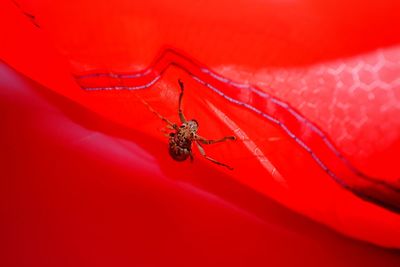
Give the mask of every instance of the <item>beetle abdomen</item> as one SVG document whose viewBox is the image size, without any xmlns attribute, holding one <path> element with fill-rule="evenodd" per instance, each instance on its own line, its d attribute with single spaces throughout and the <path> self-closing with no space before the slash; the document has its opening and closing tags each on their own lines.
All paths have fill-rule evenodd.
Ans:
<svg viewBox="0 0 400 267">
<path fill-rule="evenodd" d="M 177 146 L 170 146 L 169 149 L 169 153 L 172 158 L 177 161 L 183 161 L 187 159 L 190 154 L 190 152 L 188 149 L 179 147 Z"/>
<path fill-rule="evenodd" d="M 183 161 L 187 159 L 189 157 L 190 153 L 191 142 L 185 138 L 183 137 L 181 133 L 176 134 L 171 132 L 169 142 L 169 153 L 172 158 L 177 161 Z"/>
</svg>

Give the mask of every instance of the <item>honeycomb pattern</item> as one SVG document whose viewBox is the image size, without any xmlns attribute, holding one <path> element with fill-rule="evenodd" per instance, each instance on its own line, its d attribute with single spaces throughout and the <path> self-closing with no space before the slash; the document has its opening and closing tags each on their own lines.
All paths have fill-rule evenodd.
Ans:
<svg viewBox="0 0 400 267">
<path fill-rule="evenodd" d="M 326 132 L 336 146 L 345 154 L 361 160 L 366 158 L 377 151 L 383 151 L 389 148 L 400 136 L 400 76 L 400 47 L 396 47 L 388 49 L 381 49 L 365 54 L 353 57 L 310 66 L 285 69 L 264 69 L 252 74 L 244 69 L 238 71 L 237 67 L 227 66 L 220 67 L 217 71 L 224 76 L 233 77 L 244 82 L 256 85 L 288 103 Z M 369 134 L 364 134 L 366 130 Z"/>
</svg>

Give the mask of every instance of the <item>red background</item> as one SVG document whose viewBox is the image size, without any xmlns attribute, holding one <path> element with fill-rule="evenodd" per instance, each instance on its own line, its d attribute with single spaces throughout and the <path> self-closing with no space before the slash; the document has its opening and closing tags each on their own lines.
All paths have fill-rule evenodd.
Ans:
<svg viewBox="0 0 400 267">
<path fill-rule="evenodd" d="M 396 73 L 399 69 L 397 44 L 400 38 L 399 5 L 396 1 L 344 2 L 289 1 L 192 3 L 168 2 L 97 1 L 35 2 L 1 3 L 2 35 L 7 37 L 0 45 L 2 84 L 3 143 L 2 216 L 2 234 L 6 240 L 3 258 L 6 266 L 42 265 L 172 265 L 258 265 L 286 266 L 303 262 L 310 265 L 393 266 L 399 261 L 398 253 L 350 239 L 284 208 L 281 204 L 352 237 L 387 247 L 400 247 L 399 215 L 373 202 L 367 202 L 334 182 L 309 155 L 280 129 L 251 112 L 230 103 L 198 84 L 181 68 L 174 66 L 167 68 L 160 81 L 140 95 L 165 116 L 176 121 L 177 77 L 183 79 L 188 89 L 184 102 L 186 114 L 199 120 L 201 134 L 210 138 L 233 133 L 228 124 L 211 107 L 216 107 L 238 125 L 261 150 L 284 179 L 277 179 L 262 166 L 243 141 L 207 147 L 208 154 L 235 167 L 235 172 L 229 172 L 201 159 L 197 152 L 194 164 L 172 162 L 166 151 L 167 143 L 160 130 L 164 125 L 129 91 L 103 91 L 87 92 L 81 89 L 72 75 L 93 72 L 122 73 L 142 70 L 151 64 L 165 47 L 173 47 L 208 68 L 234 81 L 256 84 L 263 90 L 287 102 L 326 133 L 340 152 L 360 170 L 396 186 L 398 177 L 396 155 L 399 150 L 398 85 Z M 371 188 L 386 201 L 398 202 L 397 194 L 386 199 L 380 188 Z M 349 107 L 344 111 L 333 104 L 332 109 L 324 109 L 333 99 Z M 94 79 L 95 86 L 111 86 L 115 80 Z M 362 183 L 345 175 L 345 181 L 362 187 Z M 302 137 L 311 144 L 316 140 L 303 133 Z M 332 164 L 342 174 L 347 174 L 334 160 Z M 332 95 L 340 81 L 344 90 Z M 245 89 L 238 99 L 249 100 Z M 363 87 L 356 81 L 373 79 Z M 267 138 L 277 138 L 278 142 L 268 142 Z M 354 128 L 354 121 L 363 121 Z"/>
</svg>

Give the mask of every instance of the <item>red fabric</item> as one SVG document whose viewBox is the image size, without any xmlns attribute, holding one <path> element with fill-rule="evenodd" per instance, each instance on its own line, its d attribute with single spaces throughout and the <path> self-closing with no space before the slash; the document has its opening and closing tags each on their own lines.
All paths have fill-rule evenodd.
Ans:
<svg viewBox="0 0 400 267">
<path fill-rule="evenodd" d="M 110 185 L 114 198 L 125 180 L 147 186 L 146 179 L 173 178 L 217 195 L 261 217 L 264 223 L 270 221 L 268 204 L 248 200 L 260 194 L 350 236 L 388 247 L 400 247 L 398 177 L 396 162 L 399 147 L 399 81 L 396 74 L 400 68 L 399 51 L 396 46 L 400 37 L 398 16 L 399 4 L 391 1 L 348 2 L 326 1 L 322 4 L 311 1 L 285 2 L 268 1 L 261 3 L 245 1 L 207 3 L 114 1 L 112 6 L 108 1 L 10 2 L 0 4 L 2 25 L 1 34 L 8 39 L 0 44 L 0 58 L 15 69 L 48 89 L 73 101 L 73 107 L 68 107 L 68 117 L 80 118 L 86 109 L 107 120 L 107 129 L 92 127 L 92 117 L 79 120 L 79 125 L 89 128 L 88 136 L 98 131 L 111 136 L 109 140 L 99 140 L 94 147 L 104 147 L 105 154 L 116 149 L 115 140 L 123 139 L 120 150 L 101 159 L 99 150 L 85 147 L 58 153 L 52 149 L 54 143 L 67 148 L 69 135 L 49 140 L 41 136 L 51 124 L 34 120 L 42 127 L 22 124 L 15 132 L 39 131 L 31 146 L 15 137 L 16 151 L 35 154 L 44 145 L 43 159 L 50 160 L 55 154 L 76 166 L 69 173 L 63 174 L 65 167 L 43 165 L 36 175 L 23 168 L 15 177 L 14 192 L 22 193 L 19 183 L 30 177 L 44 177 L 35 186 L 46 186 L 43 203 L 62 201 L 65 213 L 51 213 L 66 220 L 76 220 L 75 230 L 82 231 L 100 214 L 101 210 L 85 215 L 82 226 L 77 225 L 81 214 L 67 211 L 80 205 L 52 195 L 51 188 L 61 189 L 54 179 L 61 181 L 82 172 L 83 184 L 76 178 L 70 182 L 66 194 L 73 194 L 75 186 L 95 185 L 97 180 Z M 167 142 L 161 131 L 163 124 L 135 95 L 141 95 L 155 110 L 177 122 L 178 77 L 183 80 L 187 88 L 184 103 L 184 113 L 200 122 L 200 134 L 210 138 L 236 134 L 240 140 L 206 147 L 207 154 L 234 167 L 232 173 L 205 160 L 196 152 L 194 162 L 177 163 L 168 157 Z M 106 226 L 93 229 L 94 236 L 106 229 L 109 243 L 124 241 L 114 249 L 128 249 L 128 240 L 119 237 L 129 224 L 118 225 L 130 207 L 124 206 L 112 213 L 112 205 L 96 191 L 89 194 L 106 206 L 104 216 L 114 216 L 120 220 L 103 219 Z M 247 239 L 247 234 L 256 236 L 258 232 L 249 224 L 248 232 L 235 237 L 237 241 L 250 242 L 259 262 L 263 262 L 258 245 L 265 245 L 272 227 L 255 239 Z M 352 246 L 363 255 L 365 247 L 349 240 L 334 241 L 308 226 L 312 236 L 336 247 Z M 128 231 L 131 235 L 143 227 L 148 235 L 154 228 L 134 223 L 134 219 L 152 210 L 151 206 L 136 204 L 135 208 L 144 210 L 127 218 L 136 230 Z M 157 199 L 157 189 L 137 190 L 136 194 L 150 194 L 156 203 L 171 199 L 171 205 L 177 205 L 174 193 L 167 190 Z M 76 158 L 87 157 L 98 164 L 109 164 L 112 172 L 95 171 L 95 163 L 89 166 Z M 226 247 L 217 245 L 224 260 L 229 251 L 229 232 L 222 231 L 221 241 Z M 182 233 L 180 242 L 190 240 L 206 246 L 211 244 L 199 234 L 189 237 Z M 159 209 L 144 222 L 155 221 L 164 228 Z M 303 234 L 296 246 L 287 250 L 293 252 L 309 241 Z M 389 263 L 397 259 L 384 252 L 376 252 Z M 309 255 L 307 260 L 315 264 L 320 263 L 322 256 Z M 215 219 L 221 227 L 231 218 L 223 215 Z M 37 219 L 36 227 L 44 227 L 38 217 L 25 214 L 24 219 Z M 100 209 L 95 202 L 85 202 L 88 206 L 81 210 Z M 20 162 L 32 168 L 41 162 L 27 160 Z M 133 141 L 148 153 L 137 148 L 125 151 Z M 73 247 L 72 239 L 66 236 L 61 243 Z M 138 72 L 142 74 L 130 79 L 120 75 Z M 147 90 L 118 90 L 148 85 Z M 152 234 L 148 241 L 160 244 L 156 234 Z M 95 252 L 112 249 L 102 243 Z M 64 109 L 61 103 L 50 97 L 49 102 Z M 55 225 L 64 229 L 68 224 L 56 220 Z M 190 221 L 190 232 L 201 226 Z M 81 245 L 87 249 L 95 241 L 89 240 Z M 287 252 L 277 244 L 276 250 L 282 255 Z M 172 217 L 183 215 L 178 211 L 170 211 Z M 35 234 L 33 228 L 24 229 L 28 235 Z M 57 117 L 55 125 L 63 125 L 63 119 Z M 192 259 L 188 250 L 182 261 Z M 161 227 L 160 233 L 165 236 L 169 230 Z M 202 217 L 213 218 L 205 209 Z M 364 264 L 374 263 L 367 255 Z M 15 170 L 10 167 L 5 172 L 8 176 Z M 151 253 L 151 248 L 143 248 L 144 254 Z M 209 254 L 211 259 L 218 259 L 218 254 Z M 114 251 L 109 253 L 110 261 L 116 255 Z M 80 132 L 72 126 L 70 134 Z M 25 198 L 23 208 L 30 211 Z M 189 210 L 193 203 L 189 201 L 185 207 Z M 296 232 L 303 231 L 295 222 Z M 254 111 L 251 107 L 261 111 L 265 117 Z M 274 124 L 266 115 L 280 122 Z M 120 176 L 114 183 L 109 178 Z M 133 248 L 140 248 L 140 243 L 134 243 Z M 112 231 L 112 227 L 119 228 L 121 232 Z M 247 105 L 237 105 L 236 99 Z M 181 243 L 169 242 L 181 248 Z M 85 254 L 92 262 L 96 258 Z M 288 258 L 283 264 L 293 264 Z M 183 222 L 174 227 L 185 227 Z M 115 206 L 123 200 L 118 197 Z"/>
</svg>

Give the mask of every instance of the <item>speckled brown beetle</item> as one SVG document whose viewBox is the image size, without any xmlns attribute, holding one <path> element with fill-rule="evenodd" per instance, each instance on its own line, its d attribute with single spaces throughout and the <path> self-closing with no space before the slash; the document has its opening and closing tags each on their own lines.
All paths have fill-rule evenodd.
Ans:
<svg viewBox="0 0 400 267">
<path fill-rule="evenodd" d="M 181 90 L 179 98 L 178 114 L 181 122 L 180 126 L 170 121 L 166 118 L 153 109 L 148 103 L 142 100 L 150 110 L 154 113 L 161 119 L 168 124 L 168 128 L 175 131 L 170 133 L 169 134 L 169 153 L 172 158 L 177 161 L 185 161 L 189 156 L 192 162 L 193 160 L 192 145 L 193 141 L 197 146 L 200 154 L 208 160 L 214 163 L 225 167 L 233 171 L 233 168 L 210 157 L 206 155 L 204 148 L 203 149 L 202 144 L 212 144 L 229 140 L 236 140 L 236 136 L 226 136 L 222 138 L 214 140 L 210 140 L 200 136 L 197 133 L 199 127 L 199 123 L 195 119 L 187 120 L 184 115 L 182 108 L 182 101 L 184 93 L 184 85 L 182 81 L 178 80 L 179 85 Z"/>
</svg>

